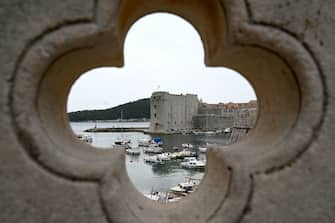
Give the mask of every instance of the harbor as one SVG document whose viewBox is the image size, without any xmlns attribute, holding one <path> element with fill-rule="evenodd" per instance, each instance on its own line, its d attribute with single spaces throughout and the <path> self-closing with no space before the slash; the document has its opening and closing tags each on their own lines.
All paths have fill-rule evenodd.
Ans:
<svg viewBox="0 0 335 223">
<path fill-rule="evenodd" d="M 151 124 L 147 122 L 99 122 L 96 128 L 121 128 L 124 132 L 85 132 L 86 129 L 94 128 L 95 123 L 91 122 L 72 122 L 71 126 L 75 134 L 82 134 L 91 137 L 92 141 L 91 145 L 101 149 L 112 149 L 116 143 L 122 139 L 130 140 L 129 144 L 130 148 L 140 152 L 135 154 L 126 152 L 126 165 L 128 176 L 135 187 L 142 193 L 147 195 L 160 194 L 160 200 L 172 201 L 166 197 L 171 197 L 171 189 L 181 183 L 185 183 L 190 179 L 196 180 L 200 183 L 205 173 L 205 166 L 198 168 L 191 168 L 183 167 L 182 163 L 186 163 L 185 157 L 192 157 L 202 163 L 206 162 L 206 152 L 199 150 L 205 148 L 207 143 L 212 144 L 227 145 L 229 137 L 223 134 L 218 135 L 204 134 L 197 135 L 191 134 L 173 134 L 151 135 L 140 132 L 127 132 L 123 129 L 133 129 L 130 126 L 134 128 L 146 128 Z M 144 146 L 142 143 L 158 137 L 162 140 L 162 145 L 156 147 Z M 148 151 L 149 148 L 163 148 L 158 153 Z M 149 157 L 158 161 L 148 161 Z M 150 196 L 154 199 L 157 199 L 157 196 Z M 190 162 L 192 158 L 188 158 Z M 171 199 L 173 201 L 179 199 Z"/>
</svg>

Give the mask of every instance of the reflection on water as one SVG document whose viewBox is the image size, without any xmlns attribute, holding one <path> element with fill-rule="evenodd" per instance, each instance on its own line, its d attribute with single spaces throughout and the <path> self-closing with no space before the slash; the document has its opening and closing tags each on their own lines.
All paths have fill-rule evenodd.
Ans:
<svg viewBox="0 0 335 223">
<path fill-rule="evenodd" d="M 144 193 L 148 193 L 153 190 L 160 191 L 168 191 L 170 187 L 172 187 L 183 181 L 188 177 L 200 179 L 204 176 L 205 171 L 197 170 L 193 170 L 181 168 L 180 164 L 183 160 L 175 160 L 167 161 L 163 164 L 151 164 L 145 163 L 143 159 L 145 156 L 141 148 L 141 154 L 137 156 L 126 155 L 126 166 L 129 178 L 138 190 Z M 186 143 L 194 145 L 193 150 L 198 152 L 198 147 L 203 146 L 207 143 L 224 145 L 227 144 L 228 138 L 222 135 L 201 136 L 176 134 L 174 135 L 161 135 L 164 145 L 163 143 L 164 152 L 174 152 L 174 147 L 181 148 L 181 144 Z M 125 137 L 131 140 L 133 146 L 137 146 L 138 139 L 149 138 L 151 136 L 136 132 L 124 132 L 120 133 L 84 133 L 92 136 L 93 140 L 92 145 L 104 149 L 110 149 L 117 138 Z M 104 122 L 102 123 L 97 123 L 97 127 L 148 127 L 150 123 L 131 123 L 124 122 L 120 123 L 116 122 Z M 72 122 L 71 126 L 74 132 L 78 134 L 83 133 L 84 130 L 94 126 L 94 122 Z M 199 159 L 204 159 L 207 157 L 203 154 L 199 154 Z"/>
</svg>

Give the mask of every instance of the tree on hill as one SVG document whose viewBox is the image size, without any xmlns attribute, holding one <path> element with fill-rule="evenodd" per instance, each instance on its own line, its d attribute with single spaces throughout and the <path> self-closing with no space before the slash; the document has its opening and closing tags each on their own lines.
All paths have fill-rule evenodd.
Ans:
<svg viewBox="0 0 335 223">
<path fill-rule="evenodd" d="M 87 110 L 72 112 L 68 113 L 69 119 L 71 121 L 79 121 L 100 120 L 114 120 L 121 119 L 121 112 L 124 119 L 140 119 L 145 118 L 150 119 L 150 98 L 142 99 L 117 106 L 112 108 L 100 110 Z"/>
</svg>

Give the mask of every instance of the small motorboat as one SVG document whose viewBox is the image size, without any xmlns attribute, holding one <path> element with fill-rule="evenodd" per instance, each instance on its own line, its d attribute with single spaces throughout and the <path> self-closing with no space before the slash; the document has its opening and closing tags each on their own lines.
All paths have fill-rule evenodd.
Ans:
<svg viewBox="0 0 335 223">
<path fill-rule="evenodd" d="M 171 159 L 170 154 L 168 153 L 164 153 L 157 155 L 158 158 L 163 161 L 170 161 Z"/>
<path fill-rule="evenodd" d="M 205 147 L 199 147 L 199 152 L 202 153 L 206 153 L 207 152 L 207 148 Z"/>
<path fill-rule="evenodd" d="M 92 143 L 93 141 L 93 140 L 92 136 L 88 135 L 78 134 L 77 137 L 80 141 L 88 143 Z"/>
<path fill-rule="evenodd" d="M 206 164 L 206 162 L 202 160 L 190 159 L 192 160 L 185 161 L 187 162 L 182 162 L 180 165 L 184 168 L 193 169 L 197 169 L 201 170 L 205 168 Z"/>
<path fill-rule="evenodd" d="M 161 164 L 165 163 L 162 161 L 164 160 L 161 160 L 158 156 L 154 155 L 155 156 L 146 156 L 144 157 L 144 161 L 148 163 Z"/>
<path fill-rule="evenodd" d="M 232 132 L 231 128 L 225 128 L 224 131 L 225 134 Z"/>
<path fill-rule="evenodd" d="M 190 179 L 188 181 L 177 184 L 177 186 L 171 187 L 170 190 L 173 193 L 183 196 L 185 196 L 190 193 L 194 191 L 199 184 L 200 180 Z"/>
<path fill-rule="evenodd" d="M 186 157 L 196 157 L 197 155 L 197 153 L 193 151 L 186 150 L 182 150 L 182 151 L 174 153 L 177 160 L 178 159 L 184 159 Z"/>
<path fill-rule="evenodd" d="M 138 148 L 128 148 L 127 150 L 126 148 L 126 153 L 129 155 L 140 155 L 140 149 Z"/>
<path fill-rule="evenodd" d="M 182 144 L 183 149 L 184 148 L 187 148 L 192 149 L 193 147 L 193 145 L 192 144 L 184 143 L 186 144 Z"/>
<path fill-rule="evenodd" d="M 153 153 L 157 154 L 162 153 L 163 149 L 164 148 L 158 147 L 154 147 L 150 146 L 150 147 L 143 148 L 144 153 Z"/>
<path fill-rule="evenodd" d="M 150 145 L 151 141 L 151 139 L 143 138 L 141 139 L 139 139 L 138 142 L 138 146 L 144 147 L 148 147 Z"/>
</svg>

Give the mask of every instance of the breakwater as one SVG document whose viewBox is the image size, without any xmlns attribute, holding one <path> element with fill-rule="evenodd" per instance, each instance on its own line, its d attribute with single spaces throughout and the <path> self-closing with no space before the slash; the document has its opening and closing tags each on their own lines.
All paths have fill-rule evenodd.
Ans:
<svg viewBox="0 0 335 223">
<path fill-rule="evenodd" d="M 86 132 L 97 132 L 95 133 L 104 132 L 144 132 L 148 131 L 149 128 L 140 128 L 134 127 L 136 128 L 129 127 L 125 128 L 115 127 L 110 127 L 106 128 L 90 128 L 83 131 Z"/>
</svg>

